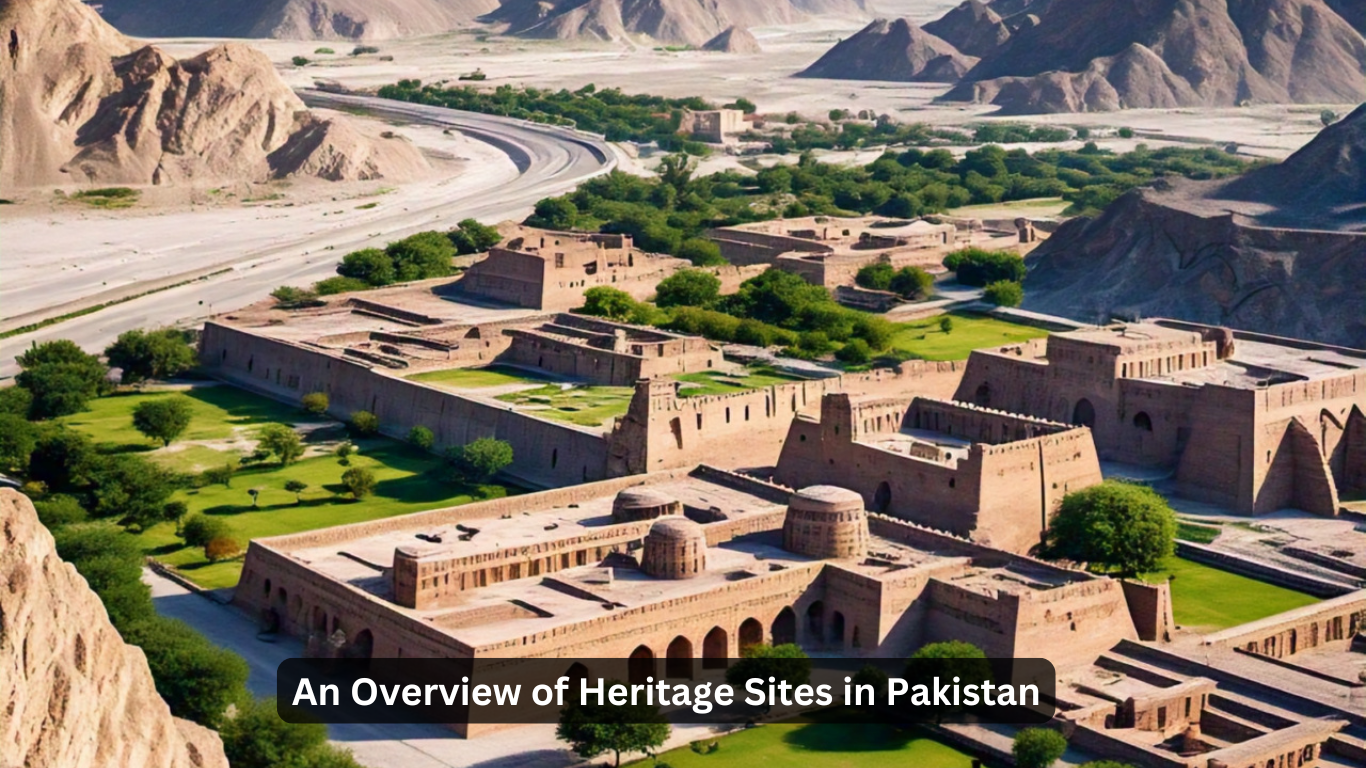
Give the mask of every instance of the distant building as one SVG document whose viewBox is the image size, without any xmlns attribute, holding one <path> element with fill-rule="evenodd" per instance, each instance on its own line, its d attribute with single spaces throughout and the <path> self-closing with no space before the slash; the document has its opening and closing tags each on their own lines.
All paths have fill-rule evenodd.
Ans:
<svg viewBox="0 0 1366 768">
<path fill-rule="evenodd" d="M 685 110 L 679 131 L 701 141 L 718 144 L 725 143 L 728 138 L 737 136 L 747 130 L 743 111 L 735 109 L 720 109 L 701 111 Z"/>
</svg>

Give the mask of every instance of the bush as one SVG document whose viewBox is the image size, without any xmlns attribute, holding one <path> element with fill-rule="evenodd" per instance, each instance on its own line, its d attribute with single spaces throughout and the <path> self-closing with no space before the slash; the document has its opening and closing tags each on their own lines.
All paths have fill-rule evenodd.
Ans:
<svg viewBox="0 0 1366 768">
<path fill-rule="evenodd" d="M 458 223 L 457 229 L 450 231 L 448 237 L 459 254 L 471 254 L 484 252 L 501 242 L 502 238 L 496 228 L 484 225 L 474 219 L 465 219 Z"/>
<path fill-rule="evenodd" d="M 951 334 L 954 327 L 954 322 L 952 317 L 946 315 L 941 318 L 938 324 L 941 331 L 946 334 Z"/>
<path fill-rule="evenodd" d="M 555 230 L 564 230 L 573 228 L 579 212 L 573 201 L 562 197 L 541 199 L 536 205 L 533 216 L 526 221 L 532 226 Z"/>
<path fill-rule="evenodd" d="M 122 333 L 115 342 L 105 349 L 105 355 L 111 367 L 121 369 L 121 381 L 125 384 L 133 384 L 148 380 L 163 380 L 171 378 L 194 368 L 197 363 L 196 353 L 186 332 L 169 328 L 149 332 L 134 330 Z"/>
<path fill-rule="evenodd" d="M 309 485 L 302 481 L 295 479 L 291 479 L 285 482 L 284 490 L 296 494 L 296 504 L 301 503 L 301 493 L 308 489 Z"/>
<path fill-rule="evenodd" d="M 114 626 L 120 629 L 154 615 L 148 586 L 141 581 L 145 558 L 135 538 L 110 523 L 81 523 L 68 525 L 52 531 L 58 555 L 73 565 L 100 598 Z"/>
<path fill-rule="evenodd" d="M 62 494 L 55 494 L 46 498 L 34 501 L 34 505 L 41 523 L 52 532 L 63 526 L 85 522 L 88 516 L 86 511 L 75 497 Z"/>
<path fill-rule="evenodd" d="M 281 467 L 286 467 L 295 461 L 303 455 L 305 448 L 299 435 L 293 428 L 283 424 L 267 424 L 259 431 L 259 444 L 260 448 L 276 456 L 279 460 Z"/>
<path fill-rule="evenodd" d="M 213 563 L 234 558 L 242 554 L 243 549 L 241 545 L 236 539 L 229 537 L 217 537 L 209 541 L 204 547 L 204 553 L 207 560 Z"/>
<path fill-rule="evenodd" d="M 923 270 L 916 267 L 906 266 L 897 271 L 889 280 L 889 289 L 906 299 L 917 299 L 926 298 L 931 294 L 934 282 L 933 277 Z"/>
<path fill-rule="evenodd" d="M 876 262 L 863 266 L 857 273 L 855 279 L 856 285 L 871 290 L 885 291 L 890 290 L 891 282 L 896 271 L 888 262 Z"/>
<path fill-rule="evenodd" d="M 275 699 L 268 699 L 241 702 L 234 717 L 224 719 L 219 730 L 225 753 L 232 768 L 360 768 L 350 754 L 327 743 L 327 727 L 316 723 L 295 724 L 285 722 L 279 715 Z"/>
<path fill-rule="evenodd" d="M 248 670 L 246 662 L 239 656 L 210 642 L 184 622 L 161 617 L 152 617 L 121 630 L 125 641 L 140 646 L 146 655 L 159 694 L 168 704 L 173 715 L 215 728 L 222 722 L 228 706 L 240 700 L 244 696 Z"/>
<path fill-rule="evenodd" d="M 237 468 L 233 463 L 228 462 L 223 465 L 218 467 L 211 467 L 204 470 L 201 475 L 204 484 L 209 484 L 222 485 L 226 488 L 231 487 L 232 478 Z"/>
<path fill-rule="evenodd" d="M 408 437 L 408 441 L 413 445 L 423 450 L 429 450 L 434 444 L 435 437 L 433 431 L 423 426 L 418 425 L 413 427 L 410 431 Z"/>
<path fill-rule="evenodd" d="M 1025 276 L 1026 270 L 1023 258 L 1017 254 L 1004 251 L 989 251 L 979 248 L 971 247 L 947 254 L 943 262 L 945 267 L 955 272 L 959 282 L 965 285 L 983 287 L 990 283 L 1002 280 L 1022 282 Z"/>
<path fill-rule="evenodd" d="M 354 499 L 358 500 L 373 493 L 377 483 L 374 473 L 368 469 L 361 467 L 351 467 L 344 472 L 341 479 L 343 484 Z"/>
<path fill-rule="evenodd" d="M 872 358 L 872 351 L 867 343 L 861 339 L 854 339 L 846 344 L 834 354 L 837 359 L 849 365 L 860 365 L 868 363 Z"/>
<path fill-rule="evenodd" d="M 307 65 L 311 62 L 307 58 L 301 55 L 294 55 L 291 60 L 292 64 L 297 67 L 302 67 Z"/>
<path fill-rule="evenodd" d="M 327 47 L 320 47 L 315 49 L 314 53 L 321 55 L 328 55 L 336 53 L 333 48 Z"/>
<path fill-rule="evenodd" d="M 1108 480 L 1098 485 L 1070 493 L 1065 496 L 1047 531 L 1047 551 L 1050 556 L 1097 564 L 1115 570 L 1121 575 L 1129 576 L 1158 569 L 1164 559 L 1172 555 L 1177 526 L 1175 514 L 1162 496 L 1147 486 Z"/>
<path fill-rule="evenodd" d="M 1024 293 L 1022 285 L 1015 281 L 1001 280 L 987 284 L 984 292 L 985 298 L 998 306 L 1009 307 L 1018 307 L 1023 301 Z"/>
<path fill-rule="evenodd" d="M 301 403 L 304 409 L 308 412 L 315 415 L 323 415 L 329 410 L 330 404 L 330 399 L 327 393 L 323 392 L 313 392 L 303 396 Z"/>
<path fill-rule="evenodd" d="M 343 293 L 367 290 L 373 287 L 370 283 L 364 280 L 352 277 L 339 276 L 325 279 L 314 284 L 312 288 L 313 292 L 319 296 L 325 296 Z"/>
<path fill-rule="evenodd" d="M 37 426 L 26 420 L 23 416 L 7 413 L 0 413 L 0 469 L 16 472 L 23 472 L 28 468 L 30 457 L 37 446 L 39 437 Z"/>
<path fill-rule="evenodd" d="M 284 309 L 295 309 L 318 305 L 317 295 L 314 291 L 306 290 L 290 286 L 279 286 L 270 295 L 275 301 L 277 307 Z"/>
<path fill-rule="evenodd" d="M 1017 768 L 1049 768 L 1063 755 L 1067 747 L 1067 741 L 1059 732 L 1045 728 L 1024 728 L 1016 734 L 1012 747 L 1012 752 Z"/>
<path fill-rule="evenodd" d="M 231 527 L 224 520 L 199 513 L 195 513 L 186 517 L 181 524 L 181 538 L 189 547 L 206 547 L 212 540 L 231 537 Z"/>
<path fill-rule="evenodd" d="M 452 260 L 456 254 L 456 246 L 446 234 L 433 231 L 417 233 L 388 245 L 384 252 L 392 262 L 396 279 L 403 282 L 447 276 L 452 272 Z M 482 228 L 477 222 L 466 219 L 466 223 Z"/>
<path fill-rule="evenodd" d="M 75 343 L 68 340 L 56 340 L 39 344 L 27 350 L 16 358 L 22 370 L 15 378 L 16 383 L 30 393 L 32 398 L 29 418 L 44 419 L 70 415 L 82 411 L 89 400 L 110 390 L 111 386 L 107 378 L 108 370 L 98 357 L 84 352 Z"/>
<path fill-rule="evenodd" d="M 375 414 L 368 411 L 360 410 L 352 412 L 349 423 L 351 428 L 358 435 L 364 437 L 372 436 L 378 433 L 380 428 L 380 423 L 378 418 Z"/>
<path fill-rule="evenodd" d="M 482 484 L 490 482 L 499 471 L 512 464 L 514 458 L 512 446 L 508 442 L 484 436 L 464 446 L 454 446 L 447 451 L 447 460 L 456 478 L 471 483 Z"/>
<path fill-rule="evenodd" d="M 358 45 L 353 48 L 351 55 L 353 56 L 357 56 L 365 54 L 374 54 L 379 52 L 379 48 L 374 46 L 364 45 Z"/>
<path fill-rule="evenodd" d="M 193 413 L 193 407 L 189 398 L 181 395 L 145 400 L 136 406 L 132 415 L 133 426 L 146 437 L 160 441 L 166 446 L 185 432 L 191 421 Z"/>
<path fill-rule="evenodd" d="M 163 520 L 165 505 L 177 485 L 177 477 L 167 469 L 135 454 L 115 454 L 99 458 L 90 471 L 92 504 L 90 509 L 96 517 L 118 516 L 120 524 L 137 526 L 144 529 Z"/>
<path fill-rule="evenodd" d="M 720 280 L 713 274 L 698 269 L 687 269 L 679 271 L 658 283 L 655 303 L 660 307 L 687 306 L 706 307 L 716 300 L 719 295 L 721 284 Z"/>
<path fill-rule="evenodd" d="M 717 243 L 700 237 L 683 240 L 675 251 L 674 255 L 688 260 L 695 266 L 719 266 L 729 264 L 722 255 L 720 247 Z"/>
<path fill-rule="evenodd" d="M 31 393 L 25 388 L 21 386 L 0 387 L 0 414 L 12 415 L 27 418 L 31 410 L 33 398 Z"/>
<path fill-rule="evenodd" d="M 397 274 L 393 259 L 383 250 L 369 248 L 353 252 L 346 255 L 336 269 L 340 276 L 360 281 L 372 287 L 384 286 L 395 282 Z"/>
<path fill-rule="evenodd" d="M 584 292 L 585 302 L 584 306 L 576 310 L 581 313 L 621 321 L 628 320 L 636 310 L 638 302 L 624 291 L 606 286 L 597 286 Z"/>
</svg>

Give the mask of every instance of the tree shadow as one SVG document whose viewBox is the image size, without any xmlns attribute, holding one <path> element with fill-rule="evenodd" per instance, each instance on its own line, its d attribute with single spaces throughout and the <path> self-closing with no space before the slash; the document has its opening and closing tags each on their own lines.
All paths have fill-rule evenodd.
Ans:
<svg viewBox="0 0 1366 768">
<path fill-rule="evenodd" d="M 903 749 L 913 741 L 930 738 L 924 733 L 914 728 L 898 728 L 889 724 L 860 722 L 855 712 L 847 711 L 838 713 L 815 713 L 816 721 L 790 731 L 782 737 L 785 743 L 803 750 L 825 752 L 862 752 L 895 751 Z"/>
<path fill-rule="evenodd" d="M 182 542 L 176 542 L 167 544 L 144 551 L 147 555 L 155 557 L 171 554 L 183 550 L 189 546 Z"/>
</svg>

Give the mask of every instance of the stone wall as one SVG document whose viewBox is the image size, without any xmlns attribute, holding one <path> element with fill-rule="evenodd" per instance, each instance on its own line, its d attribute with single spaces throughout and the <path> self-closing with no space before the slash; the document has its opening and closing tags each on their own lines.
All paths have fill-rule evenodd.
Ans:
<svg viewBox="0 0 1366 768">
<path fill-rule="evenodd" d="M 1222 648 L 1240 648 L 1252 653 L 1279 658 L 1288 658 L 1306 650 L 1325 647 L 1347 650 L 1356 632 L 1366 629 L 1366 589 L 1208 635 L 1202 641 L 1207 645 Z"/>
<path fill-rule="evenodd" d="M 1170 587 L 1169 583 L 1152 584 L 1125 579 L 1122 583 L 1125 598 L 1138 635 L 1139 640 L 1151 642 L 1169 642 L 1176 627 L 1174 620 Z"/>
</svg>

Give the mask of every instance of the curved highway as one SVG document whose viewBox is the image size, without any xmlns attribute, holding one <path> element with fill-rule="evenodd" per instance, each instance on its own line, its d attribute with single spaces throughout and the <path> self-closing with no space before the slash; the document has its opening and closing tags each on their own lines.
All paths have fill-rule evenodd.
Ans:
<svg viewBox="0 0 1366 768">
<path fill-rule="evenodd" d="M 335 274 L 335 265 L 344 253 L 431 229 L 449 229 L 465 217 L 494 222 L 524 216 L 538 200 L 571 190 L 587 179 L 610 171 L 616 164 L 615 154 L 602 139 L 573 130 L 512 119 L 370 97 L 305 90 L 298 93 L 309 106 L 342 109 L 361 109 L 378 118 L 450 128 L 494 147 L 511 161 L 513 167 L 502 173 L 457 176 L 447 182 L 450 192 L 417 205 L 391 206 L 392 214 L 280 239 L 242 251 L 231 259 L 197 263 L 178 255 L 185 269 L 153 280 L 142 281 L 5 320 L 10 328 L 101 303 L 120 301 L 109 307 L 0 342 L 0 377 L 7 378 L 18 372 L 13 357 L 32 343 L 61 338 L 71 339 L 89 351 L 99 351 L 125 330 L 195 321 L 258 301 L 279 285 L 305 285 Z M 74 278 L 52 275 L 53 285 Z M 162 288 L 191 280 L 188 284 Z"/>
</svg>

